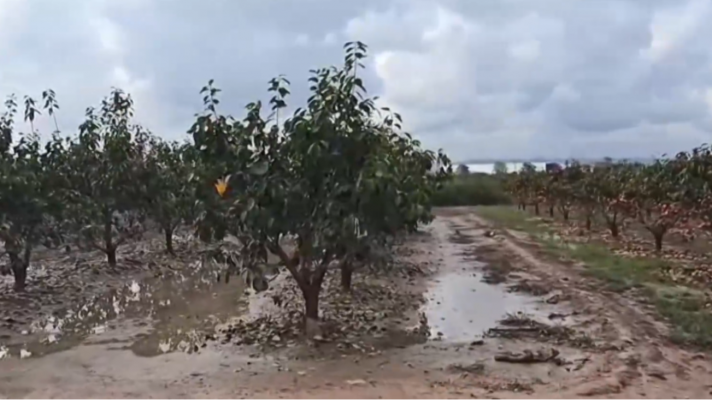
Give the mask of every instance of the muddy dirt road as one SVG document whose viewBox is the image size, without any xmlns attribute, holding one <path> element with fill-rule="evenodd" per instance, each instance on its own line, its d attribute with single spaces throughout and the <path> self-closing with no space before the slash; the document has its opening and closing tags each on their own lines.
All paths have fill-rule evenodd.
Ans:
<svg viewBox="0 0 712 400">
<path fill-rule="evenodd" d="M 291 292 L 286 279 L 261 295 L 244 296 L 239 283 L 219 286 L 199 273 L 132 281 L 75 312 L 75 318 L 60 318 L 63 323 L 29 331 L 24 340 L 14 338 L 10 346 L 0 347 L 0 397 L 172 397 L 176 398 L 253 397 L 325 398 L 544 397 L 595 397 L 708 398 L 712 396 L 711 368 L 708 355 L 682 350 L 668 343 L 664 326 L 649 315 L 645 308 L 624 297 L 602 292 L 596 284 L 582 277 L 578 268 L 543 262 L 532 245 L 520 236 L 491 231 L 487 223 L 467 209 L 442 209 L 434 222 L 407 243 L 400 256 L 411 264 L 423 267 L 425 273 L 359 278 L 355 289 L 378 296 L 377 306 L 358 301 L 356 293 L 347 305 L 352 320 L 367 321 L 347 328 L 327 342 L 308 342 L 290 339 L 285 331 L 270 330 L 266 319 L 259 329 L 268 329 L 269 352 L 236 343 L 234 339 L 202 340 L 232 316 L 265 313 L 265 297 Z M 326 295 L 322 301 L 326 315 L 335 309 L 337 296 Z M 341 297 L 338 306 L 345 307 Z"/>
</svg>

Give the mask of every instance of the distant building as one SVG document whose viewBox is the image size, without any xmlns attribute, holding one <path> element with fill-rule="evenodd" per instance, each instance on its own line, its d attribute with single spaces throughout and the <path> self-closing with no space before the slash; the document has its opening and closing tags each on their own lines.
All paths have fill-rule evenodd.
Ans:
<svg viewBox="0 0 712 400">
<path fill-rule="evenodd" d="M 558 163 L 547 163 L 546 162 L 545 167 L 546 172 L 550 173 L 553 172 L 559 172 L 563 170 L 563 167 Z"/>
</svg>

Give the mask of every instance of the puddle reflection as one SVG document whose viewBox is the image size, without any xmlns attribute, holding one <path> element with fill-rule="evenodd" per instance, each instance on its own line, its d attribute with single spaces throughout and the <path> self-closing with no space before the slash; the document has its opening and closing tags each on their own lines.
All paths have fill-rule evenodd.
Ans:
<svg viewBox="0 0 712 400">
<path fill-rule="evenodd" d="M 453 342 L 469 342 L 482 337 L 485 331 L 498 325 L 498 322 L 509 314 L 526 314 L 535 319 L 546 319 L 553 307 L 541 303 L 537 298 L 519 293 L 509 291 L 507 286 L 490 284 L 482 280 L 483 263 L 463 256 L 468 247 L 475 246 L 474 233 L 462 234 L 457 226 L 448 227 L 442 222 L 435 220 L 432 225 L 441 229 L 434 229 L 435 234 L 440 236 L 442 244 L 441 249 L 442 272 L 430 285 L 425 295 L 427 300 L 422 310 L 427 320 L 431 339 Z M 506 274 L 502 276 L 502 282 L 507 279 Z"/>
<path fill-rule="evenodd" d="M 530 314 L 537 314 L 535 301 L 531 298 L 507 292 L 506 288 L 487 284 L 481 281 L 479 277 L 453 272 L 439 276 L 425 295 L 428 300 L 423 309 L 429 324 L 431 337 L 453 342 L 468 342 L 481 337 L 484 331 L 497 325 L 498 321 L 507 315 L 519 312 Z"/>
<path fill-rule="evenodd" d="M 67 309 L 32 323 L 29 331 L 23 331 L 23 337 L 8 344 L 0 344 L 0 358 L 38 356 L 70 348 L 86 341 L 89 345 L 93 339 L 98 343 L 107 340 L 116 343 L 122 343 L 137 355 L 152 356 L 174 351 L 192 352 L 202 346 L 206 336 L 214 332 L 215 325 L 228 318 L 238 315 L 246 310 L 243 279 L 233 279 L 228 283 L 216 281 L 217 268 L 205 267 L 196 262 L 184 271 L 173 271 L 145 280 L 128 282 L 119 289 L 93 299 L 77 308 Z"/>
</svg>

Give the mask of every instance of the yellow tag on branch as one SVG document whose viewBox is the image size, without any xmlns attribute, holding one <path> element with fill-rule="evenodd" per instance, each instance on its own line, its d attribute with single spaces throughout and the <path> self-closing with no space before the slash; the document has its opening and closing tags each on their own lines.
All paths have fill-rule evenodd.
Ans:
<svg viewBox="0 0 712 400">
<path fill-rule="evenodd" d="M 215 183 L 215 187 L 218 194 L 222 197 L 223 197 L 227 190 L 228 186 L 228 184 L 229 176 L 224 178 L 218 179 L 219 180 Z"/>
</svg>

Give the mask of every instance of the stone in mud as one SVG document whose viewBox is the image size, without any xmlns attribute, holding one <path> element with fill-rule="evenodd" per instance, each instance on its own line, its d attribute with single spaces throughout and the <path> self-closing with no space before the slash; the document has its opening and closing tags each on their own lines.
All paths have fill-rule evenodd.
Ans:
<svg viewBox="0 0 712 400">
<path fill-rule="evenodd" d="M 593 382 L 587 385 L 582 389 L 577 392 L 577 396 L 583 396 L 587 397 L 594 396 L 600 396 L 616 394 L 621 392 L 622 388 L 621 384 L 613 378 L 608 378 L 606 381 L 602 382 L 599 381 Z"/>
<path fill-rule="evenodd" d="M 540 349 L 535 352 L 527 349 L 520 353 L 510 352 L 501 352 L 494 356 L 495 361 L 513 363 L 540 363 L 552 361 L 556 361 L 559 355 L 559 351 L 552 348 L 547 350 Z"/>
<path fill-rule="evenodd" d="M 647 376 L 653 377 L 662 380 L 667 380 L 666 374 L 665 371 L 664 371 L 659 368 L 653 366 L 649 366 L 645 368 L 644 367 L 644 371 Z"/>
<path fill-rule="evenodd" d="M 707 358 L 705 354 L 703 353 L 697 353 L 692 356 L 692 360 L 702 360 Z"/>
<path fill-rule="evenodd" d="M 559 313 L 550 313 L 548 317 L 548 319 L 552 320 L 557 319 L 565 319 L 567 316 L 565 314 Z"/>
<path fill-rule="evenodd" d="M 350 386 L 362 385 L 366 385 L 367 383 L 365 380 L 361 379 L 355 379 L 351 380 L 346 380 L 346 382 L 345 383 Z"/>
</svg>

